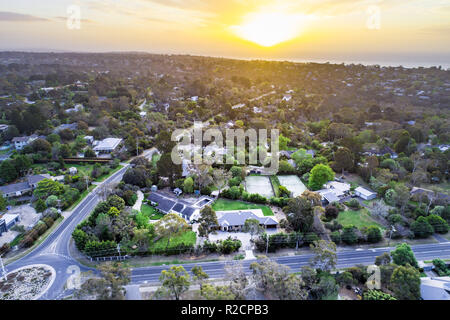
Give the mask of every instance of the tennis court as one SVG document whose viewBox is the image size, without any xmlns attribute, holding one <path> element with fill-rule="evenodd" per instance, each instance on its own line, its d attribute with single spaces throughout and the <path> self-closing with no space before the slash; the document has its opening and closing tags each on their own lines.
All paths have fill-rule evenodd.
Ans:
<svg viewBox="0 0 450 320">
<path fill-rule="evenodd" d="M 270 198 L 274 196 L 273 190 L 272 187 L 270 180 L 268 176 L 248 176 L 245 181 L 246 189 L 247 192 L 251 194 L 258 194 L 265 197 L 269 199 Z"/>
<path fill-rule="evenodd" d="M 303 183 L 298 176 L 294 175 L 288 175 L 286 176 L 277 176 L 281 185 L 285 187 L 290 191 L 293 193 L 292 197 L 296 197 L 300 195 L 307 189 Z"/>
</svg>

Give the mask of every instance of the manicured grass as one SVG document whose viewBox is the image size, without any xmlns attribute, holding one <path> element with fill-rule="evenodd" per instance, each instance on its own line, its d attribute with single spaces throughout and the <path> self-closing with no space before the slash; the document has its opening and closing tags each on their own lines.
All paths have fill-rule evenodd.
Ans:
<svg viewBox="0 0 450 320">
<path fill-rule="evenodd" d="M 171 237 L 170 240 L 168 250 L 179 245 L 180 244 L 191 245 L 195 245 L 196 241 L 196 233 L 192 231 L 189 231 L 175 237 Z M 149 249 L 149 251 L 158 250 L 165 250 L 167 246 L 168 238 L 163 238 L 154 243 L 152 243 Z"/>
<path fill-rule="evenodd" d="M 212 208 L 216 211 L 229 211 L 236 210 L 257 209 L 261 209 L 265 217 L 266 216 L 272 216 L 274 215 L 270 207 L 264 205 L 248 203 L 239 201 L 235 201 L 224 199 L 217 199 L 212 206 Z"/>
<path fill-rule="evenodd" d="M 10 246 L 13 247 L 19 244 L 19 242 L 23 239 L 24 235 L 24 233 L 17 235 L 11 243 L 10 241 Z"/>
<path fill-rule="evenodd" d="M 356 226 L 358 228 L 364 227 L 368 227 L 374 225 L 380 227 L 382 226 L 380 225 L 371 218 L 367 210 L 368 209 L 363 208 L 363 209 L 356 211 L 348 211 L 340 212 L 337 221 L 345 227 L 345 226 L 352 225 Z"/>
<path fill-rule="evenodd" d="M 65 164 L 65 168 L 68 169 L 72 167 L 75 167 L 77 170 L 79 175 L 80 174 L 90 176 L 94 166 L 93 164 L 82 164 L 84 165 L 78 164 Z"/>
<path fill-rule="evenodd" d="M 164 215 L 164 214 L 160 212 L 153 207 L 149 205 L 145 204 L 144 203 L 141 207 L 141 212 L 148 217 L 149 217 L 150 220 L 158 220 L 165 216 Z"/>
</svg>

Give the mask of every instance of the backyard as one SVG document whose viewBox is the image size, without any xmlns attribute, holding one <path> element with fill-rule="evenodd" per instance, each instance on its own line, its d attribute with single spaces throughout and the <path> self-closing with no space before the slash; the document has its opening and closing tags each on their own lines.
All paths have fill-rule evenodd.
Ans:
<svg viewBox="0 0 450 320">
<path fill-rule="evenodd" d="M 223 199 L 219 199 L 215 201 L 215 202 L 212 206 L 212 208 L 216 211 L 229 211 L 236 210 L 257 209 L 261 209 L 265 217 L 266 216 L 272 216 L 274 215 L 270 207 L 263 205 L 248 203 L 239 201 L 235 201 Z"/>
<path fill-rule="evenodd" d="M 161 219 L 164 215 L 164 214 L 158 211 L 158 210 L 151 206 L 146 204 L 143 204 L 141 207 L 141 213 L 148 217 L 150 221 L 151 220 L 157 220 Z"/>
<path fill-rule="evenodd" d="M 383 228 L 383 227 L 371 218 L 369 213 L 367 209 L 363 208 L 363 209 L 356 211 L 351 210 L 342 212 L 340 212 L 338 217 L 337 220 L 341 225 L 346 226 L 353 225 L 357 227 L 358 228 L 364 227 L 368 227 L 374 225 Z"/>
</svg>

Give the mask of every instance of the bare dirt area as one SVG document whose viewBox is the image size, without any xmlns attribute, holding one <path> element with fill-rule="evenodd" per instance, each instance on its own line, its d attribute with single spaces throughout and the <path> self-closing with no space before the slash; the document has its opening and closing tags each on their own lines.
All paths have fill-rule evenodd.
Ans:
<svg viewBox="0 0 450 320">
<path fill-rule="evenodd" d="M 52 283 L 55 277 L 55 272 L 51 267 L 43 265 L 35 265 L 16 270 L 8 274 L 6 282 L 3 278 L 0 281 L 0 300 L 36 300 L 43 294 Z"/>
</svg>

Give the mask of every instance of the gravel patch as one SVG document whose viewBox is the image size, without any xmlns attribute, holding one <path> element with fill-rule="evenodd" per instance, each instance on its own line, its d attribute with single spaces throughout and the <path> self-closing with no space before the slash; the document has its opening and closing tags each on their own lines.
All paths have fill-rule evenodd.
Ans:
<svg viewBox="0 0 450 320">
<path fill-rule="evenodd" d="M 45 265 L 33 265 L 21 268 L 8 273 L 6 282 L 3 278 L 0 281 L 0 300 L 37 300 L 43 295 L 52 284 L 55 278 L 56 274 L 52 267 Z"/>
</svg>

